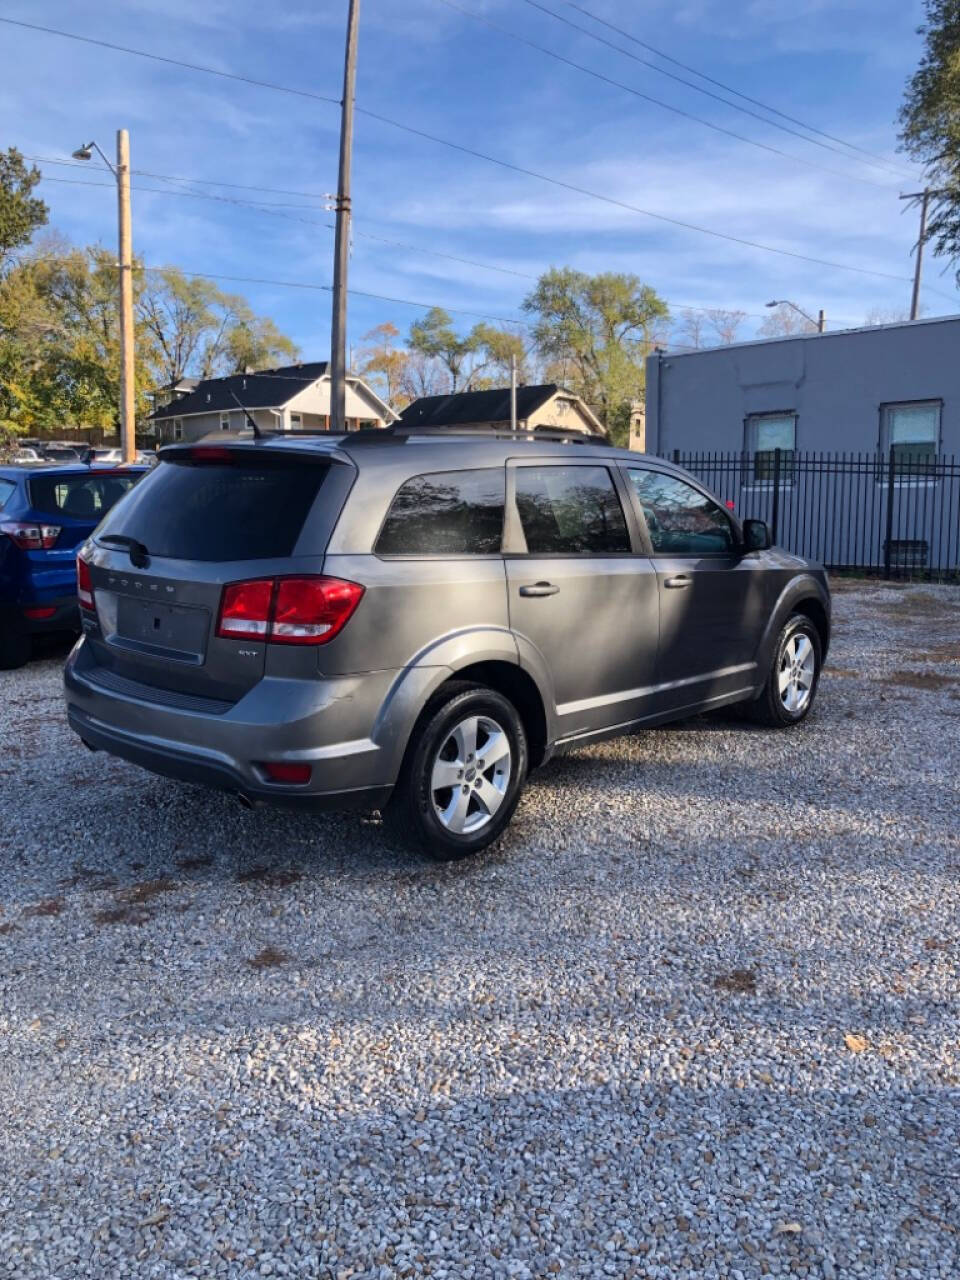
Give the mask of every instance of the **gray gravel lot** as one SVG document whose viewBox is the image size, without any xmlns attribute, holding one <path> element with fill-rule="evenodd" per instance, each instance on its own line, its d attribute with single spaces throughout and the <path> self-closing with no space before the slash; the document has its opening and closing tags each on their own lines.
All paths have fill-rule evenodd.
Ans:
<svg viewBox="0 0 960 1280">
<path fill-rule="evenodd" d="M 78 1278 L 215 1276 L 470 1277 L 951 1277 L 960 1266 L 960 590 L 858 586 L 837 591 L 837 636 L 816 712 L 801 729 L 779 734 L 708 718 L 579 751 L 535 775 L 505 845 L 471 863 L 441 868 L 391 849 L 375 818 L 246 813 L 224 796 L 167 782 L 83 749 L 64 726 L 58 654 L 0 678 L 0 1276 Z"/>
</svg>

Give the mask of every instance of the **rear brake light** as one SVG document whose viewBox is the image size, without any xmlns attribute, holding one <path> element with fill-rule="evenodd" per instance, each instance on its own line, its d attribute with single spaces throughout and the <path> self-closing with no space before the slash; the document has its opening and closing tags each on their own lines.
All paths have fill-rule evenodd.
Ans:
<svg viewBox="0 0 960 1280">
<path fill-rule="evenodd" d="M 351 616 L 364 592 L 364 588 L 356 583 L 327 577 L 299 577 L 279 579 L 269 638 L 275 643 L 292 644 L 319 644 L 328 642 L 342 629 Z"/>
<path fill-rule="evenodd" d="M 271 782 L 296 785 L 302 785 L 310 782 L 312 774 L 312 766 L 308 764 L 276 762 L 260 763 L 259 767 Z"/>
<path fill-rule="evenodd" d="M 48 550 L 53 548 L 61 531 L 61 527 L 49 525 L 39 525 L 26 523 L 6 522 L 0 524 L 0 532 L 6 533 L 21 550 Z"/>
<path fill-rule="evenodd" d="M 232 461 L 236 455 L 229 449 L 217 446 L 201 446 L 190 449 L 189 454 L 191 461 L 198 462 L 219 463 Z"/>
<path fill-rule="evenodd" d="M 273 579 L 260 579 L 231 584 L 224 589 L 217 629 L 218 637 L 233 638 L 267 637 L 274 586 Z"/>
<path fill-rule="evenodd" d="M 344 628 L 366 590 L 360 584 L 324 576 L 303 576 L 275 579 L 262 579 L 230 584 L 224 588 L 216 634 L 223 638 L 249 639 L 261 637 L 271 643 L 294 645 L 317 645 L 327 643 Z"/>
<path fill-rule="evenodd" d="M 32 606 L 24 608 L 24 614 L 28 619 L 35 620 L 45 620 L 53 617 L 57 611 L 55 606 Z"/>
<path fill-rule="evenodd" d="M 88 562 L 78 556 L 77 563 L 78 599 L 81 607 L 90 610 L 94 610 L 95 606 L 91 571 Z"/>
</svg>

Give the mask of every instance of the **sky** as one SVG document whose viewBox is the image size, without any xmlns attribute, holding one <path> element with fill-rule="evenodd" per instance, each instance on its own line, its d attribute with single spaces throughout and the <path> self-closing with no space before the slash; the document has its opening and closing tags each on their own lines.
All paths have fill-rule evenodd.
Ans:
<svg viewBox="0 0 960 1280">
<path fill-rule="evenodd" d="M 358 349 L 372 327 L 389 320 L 404 334 L 429 305 L 444 306 L 464 330 L 480 319 L 523 324 L 522 301 L 548 266 L 633 273 L 667 300 L 676 316 L 689 307 L 739 309 L 749 314 L 738 336 L 754 337 L 769 300 L 787 298 L 813 315 L 823 307 L 829 327 L 848 327 L 880 313 L 895 319 L 908 309 L 917 214 L 897 198 L 921 184 L 917 169 L 896 151 L 896 117 L 904 85 L 920 58 L 920 0 L 577 0 L 375 0 L 361 0 L 348 339 Z M 0 0 L 0 15 L 304 91 L 280 92 L 1 23 L 0 143 L 40 159 L 51 226 L 76 243 L 115 244 L 116 208 L 111 175 L 98 163 L 55 164 L 93 137 L 112 158 L 118 126 L 131 131 L 135 251 L 148 266 L 176 265 L 242 294 L 295 340 L 306 360 L 328 357 L 331 293 L 332 277 L 333 219 L 323 195 L 336 189 L 346 0 L 111 0 Z M 960 313 L 953 273 L 928 256 L 922 300 L 925 315 Z M 663 53 L 762 104 L 733 99 L 753 117 L 662 74 L 665 70 L 722 97 L 730 94 L 664 58 Z"/>
</svg>

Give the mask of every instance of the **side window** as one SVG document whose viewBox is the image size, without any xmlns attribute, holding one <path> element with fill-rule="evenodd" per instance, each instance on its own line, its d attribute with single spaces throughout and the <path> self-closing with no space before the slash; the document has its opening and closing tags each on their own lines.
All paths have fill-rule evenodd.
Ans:
<svg viewBox="0 0 960 1280">
<path fill-rule="evenodd" d="M 516 503 L 529 554 L 541 555 L 564 554 L 628 554 L 632 550 L 623 509 L 610 471 L 604 466 L 521 466 L 516 469 Z"/>
<path fill-rule="evenodd" d="M 687 483 L 675 477 L 649 470 L 630 469 L 628 473 L 642 507 L 654 552 L 659 553 L 702 555 L 729 552 L 735 544 L 732 524 L 725 512 L 714 502 Z"/>
<path fill-rule="evenodd" d="M 0 477 L 0 510 L 4 507 L 16 488 L 16 486 L 13 482 Z"/>
<path fill-rule="evenodd" d="M 394 498 L 376 543 L 375 552 L 381 555 L 493 555 L 501 552 L 505 499 L 505 474 L 502 468 L 428 474 L 412 478 L 401 487 Z"/>
</svg>

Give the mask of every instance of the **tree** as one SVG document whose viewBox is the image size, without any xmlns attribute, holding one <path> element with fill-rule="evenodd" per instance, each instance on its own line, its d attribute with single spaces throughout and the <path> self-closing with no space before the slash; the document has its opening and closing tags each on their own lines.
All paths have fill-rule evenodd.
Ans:
<svg viewBox="0 0 960 1280">
<path fill-rule="evenodd" d="M 194 276 L 188 276 L 176 268 L 169 267 L 149 274 L 142 286 L 137 303 L 138 320 L 152 341 L 156 358 L 154 376 L 158 386 L 176 382 L 189 373 L 204 377 L 272 366 L 284 359 L 291 360 L 298 354 L 295 344 L 279 331 L 272 320 L 256 316 L 244 298 L 221 291 L 213 282 Z"/>
<path fill-rule="evenodd" d="M 926 185 L 938 193 L 933 200 L 925 238 L 934 244 L 935 252 L 943 255 L 956 264 L 960 259 L 960 0 L 925 0 L 926 20 L 917 32 L 925 38 L 925 46 L 919 67 L 908 83 L 899 116 L 901 149 L 924 167 Z"/>
<path fill-rule="evenodd" d="M 35 232 L 48 222 L 48 210 L 46 204 L 32 193 L 42 176 L 36 166 L 28 169 L 20 152 L 11 147 L 4 153 L 0 152 L 0 270 L 14 251 L 27 245 Z"/>
<path fill-rule="evenodd" d="M 708 323 L 720 345 L 729 345 L 735 342 L 740 328 L 746 319 L 746 313 L 740 310 L 712 309 L 707 314 Z"/>
<path fill-rule="evenodd" d="M 800 333 L 809 333 L 817 331 L 817 325 L 810 321 L 788 306 L 781 304 L 772 310 L 759 327 L 758 332 L 761 336 L 768 337 L 788 336 Z"/>
<path fill-rule="evenodd" d="M 616 440 L 627 439 L 632 404 L 642 397 L 644 385 L 644 359 L 654 345 L 670 315 L 667 305 L 652 288 L 633 275 L 608 273 L 590 276 L 570 268 L 554 268 L 544 274 L 522 307 L 535 318 L 534 337 L 542 358 L 567 371 L 566 383 L 598 412 L 604 424 Z"/>
<path fill-rule="evenodd" d="M 397 346 L 401 332 L 389 321 L 374 327 L 360 339 L 365 345 L 360 349 L 358 367 L 360 374 L 370 380 L 389 405 L 404 408 L 411 398 L 407 393 L 406 380 L 410 358 L 409 353 Z"/>
<path fill-rule="evenodd" d="M 411 349 L 430 359 L 439 361 L 446 370 L 449 378 L 449 393 L 454 394 L 461 390 L 466 379 L 463 375 L 470 356 L 477 350 L 477 342 L 473 334 L 462 337 L 454 330 L 451 316 L 442 308 L 433 306 L 424 317 L 411 325 L 409 343 Z"/>
<path fill-rule="evenodd" d="M 699 310 L 687 309 L 682 312 L 677 331 L 683 345 L 695 349 L 699 349 L 705 345 L 705 337 L 706 319 L 705 312 Z"/>
</svg>

